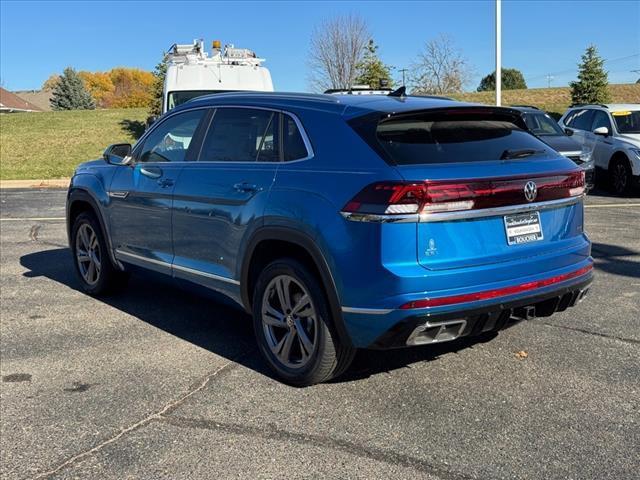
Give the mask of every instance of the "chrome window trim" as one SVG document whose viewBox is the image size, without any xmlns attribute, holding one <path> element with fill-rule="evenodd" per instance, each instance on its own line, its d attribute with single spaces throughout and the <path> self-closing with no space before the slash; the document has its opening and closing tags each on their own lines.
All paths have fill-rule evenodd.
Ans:
<svg viewBox="0 0 640 480">
<path fill-rule="evenodd" d="M 180 163 L 202 164 L 285 164 L 309 160 L 315 157 L 315 153 L 307 133 L 301 121 L 297 115 L 291 112 L 277 108 L 245 105 L 212 105 L 206 108 L 216 110 L 222 108 L 230 108 L 245 109 L 262 110 L 287 115 L 293 119 L 300 133 L 307 152 L 307 156 L 302 158 L 286 161 L 285 160 L 279 161 L 219 161 L 199 160 Z M 202 142 L 201 149 L 204 145 L 204 141 L 215 118 L 215 112 L 207 128 Z"/>
<path fill-rule="evenodd" d="M 159 260 L 149 258 L 138 255 L 118 249 L 116 249 L 116 255 L 119 256 L 129 257 L 137 260 L 154 264 L 199 276 L 205 277 L 236 285 L 240 285 L 240 281 L 222 276 L 205 272 L 187 267 L 182 266 Z"/>
<path fill-rule="evenodd" d="M 398 215 L 376 214 L 361 214 L 349 212 L 340 212 L 343 217 L 350 221 L 365 222 L 388 223 L 422 223 L 473 219 L 527 212 L 532 211 L 540 211 L 572 205 L 582 202 L 584 195 L 536 203 L 472 210 L 434 213 L 430 214 L 414 214 Z"/>
</svg>

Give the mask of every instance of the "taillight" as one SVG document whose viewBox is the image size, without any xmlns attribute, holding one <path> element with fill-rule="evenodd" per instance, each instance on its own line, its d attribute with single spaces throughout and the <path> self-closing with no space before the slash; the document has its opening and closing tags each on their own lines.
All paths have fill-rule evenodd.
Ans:
<svg viewBox="0 0 640 480">
<path fill-rule="evenodd" d="M 343 212 L 349 213 L 386 215 L 425 214 L 491 208 L 553 200 L 582 195 L 585 189 L 585 179 L 584 172 L 580 170 L 575 172 L 548 174 L 541 176 L 511 177 L 456 181 L 388 182 L 375 183 L 366 187 L 344 206 Z"/>
</svg>

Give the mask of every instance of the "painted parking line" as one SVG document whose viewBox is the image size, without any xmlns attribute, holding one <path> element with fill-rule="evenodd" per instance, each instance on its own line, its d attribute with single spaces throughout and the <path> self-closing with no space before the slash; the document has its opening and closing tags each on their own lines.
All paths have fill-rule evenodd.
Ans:
<svg viewBox="0 0 640 480">
<path fill-rule="evenodd" d="M 14 221 L 63 221 L 67 219 L 64 217 L 26 217 L 20 218 L 6 217 L 4 218 L 0 218 L 0 222 L 5 222 L 5 221 L 9 222 Z"/>
<path fill-rule="evenodd" d="M 585 208 L 603 208 L 624 207 L 640 207 L 640 203 L 616 203 L 612 204 L 601 204 L 585 205 Z"/>
</svg>

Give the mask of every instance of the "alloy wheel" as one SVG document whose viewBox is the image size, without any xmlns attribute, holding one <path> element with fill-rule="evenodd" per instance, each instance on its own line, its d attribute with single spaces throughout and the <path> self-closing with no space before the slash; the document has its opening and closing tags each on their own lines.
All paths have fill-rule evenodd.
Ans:
<svg viewBox="0 0 640 480">
<path fill-rule="evenodd" d="M 615 191 L 621 193 L 625 191 L 627 185 L 628 179 L 627 171 L 625 166 L 621 163 L 617 163 L 614 167 L 612 181 Z"/>
<path fill-rule="evenodd" d="M 78 229 L 76 235 L 75 243 L 76 249 L 76 260 L 81 276 L 86 283 L 92 286 L 96 284 L 100 278 L 101 266 L 101 252 L 97 234 L 88 223 L 83 223 Z"/>
<path fill-rule="evenodd" d="M 318 318 L 311 297 L 306 289 L 299 281 L 288 275 L 279 275 L 272 279 L 267 286 L 262 302 L 261 315 L 264 334 L 268 346 L 279 362 L 286 367 L 296 369 L 304 367 L 309 361 L 317 348 L 318 338 Z"/>
</svg>

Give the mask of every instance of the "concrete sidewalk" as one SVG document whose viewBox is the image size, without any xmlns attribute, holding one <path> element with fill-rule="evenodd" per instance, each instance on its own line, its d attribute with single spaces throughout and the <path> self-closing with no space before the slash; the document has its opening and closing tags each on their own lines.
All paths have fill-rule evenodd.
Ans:
<svg viewBox="0 0 640 480">
<path fill-rule="evenodd" d="M 30 180 L 0 180 L 0 189 L 14 189 L 37 188 L 67 188 L 70 183 L 70 178 L 63 178 L 59 179 L 54 179 L 42 180 L 38 179 Z"/>
</svg>

